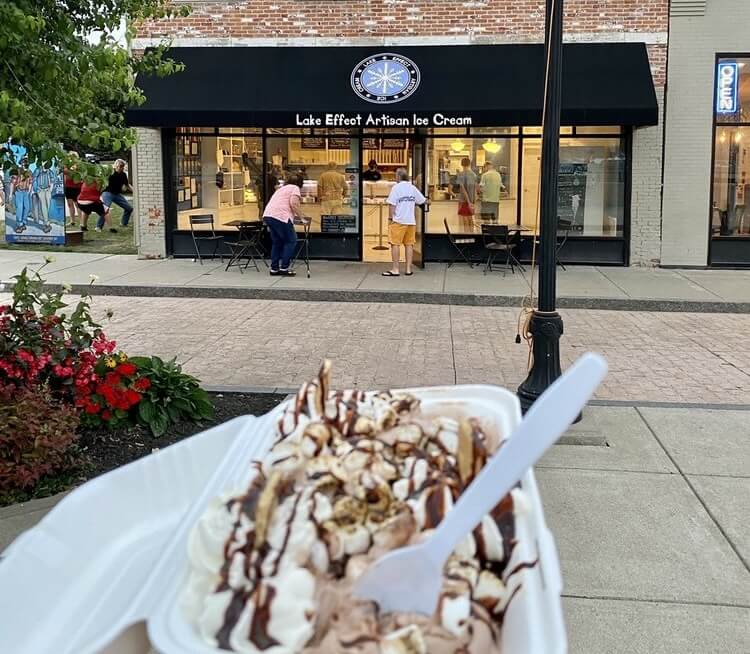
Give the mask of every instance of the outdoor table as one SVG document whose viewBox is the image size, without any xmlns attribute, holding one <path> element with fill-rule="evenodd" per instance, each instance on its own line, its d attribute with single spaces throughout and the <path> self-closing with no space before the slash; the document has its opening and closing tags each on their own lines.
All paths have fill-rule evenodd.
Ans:
<svg viewBox="0 0 750 654">
<path fill-rule="evenodd" d="M 257 227 L 263 223 L 259 220 L 254 220 L 250 221 L 244 220 L 234 220 L 226 222 L 225 226 L 236 227 L 239 233 L 239 241 L 235 244 L 229 244 L 233 253 L 225 269 L 227 272 L 231 266 L 236 265 L 241 266 L 241 259 L 248 256 L 248 261 L 245 268 L 249 266 L 250 259 L 252 259 L 255 266 L 258 271 L 260 271 L 251 252 L 252 243 L 250 237 L 245 235 L 245 230 L 250 227 Z"/>
<path fill-rule="evenodd" d="M 380 202 L 365 202 L 365 206 L 371 207 L 376 206 L 378 207 L 379 219 L 379 225 L 378 244 L 371 249 L 378 250 L 387 250 L 390 248 L 383 244 L 384 229 L 383 216 L 383 208 L 386 202 L 382 201 Z"/>
</svg>

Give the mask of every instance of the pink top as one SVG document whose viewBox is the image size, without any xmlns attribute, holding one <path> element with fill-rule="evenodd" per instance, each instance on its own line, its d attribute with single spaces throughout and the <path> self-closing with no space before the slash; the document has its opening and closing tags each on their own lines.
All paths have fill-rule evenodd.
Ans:
<svg viewBox="0 0 750 654">
<path fill-rule="evenodd" d="M 263 216 L 264 218 L 268 217 L 273 218 L 285 223 L 293 221 L 294 215 L 291 206 L 291 199 L 295 196 L 301 198 L 300 188 L 295 184 L 285 184 L 273 194 L 265 208 Z"/>
</svg>

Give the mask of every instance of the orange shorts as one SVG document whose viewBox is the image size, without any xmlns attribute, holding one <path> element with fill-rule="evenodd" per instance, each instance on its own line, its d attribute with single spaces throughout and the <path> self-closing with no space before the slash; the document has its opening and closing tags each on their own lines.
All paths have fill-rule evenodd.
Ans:
<svg viewBox="0 0 750 654">
<path fill-rule="evenodd" d="M 394 246 L 403 245 L 414 245 L 416 241 L 416 225 L 405 225 L 395 222 L 391 222 L 389 226 L 389 243 Z"/>
</svg>

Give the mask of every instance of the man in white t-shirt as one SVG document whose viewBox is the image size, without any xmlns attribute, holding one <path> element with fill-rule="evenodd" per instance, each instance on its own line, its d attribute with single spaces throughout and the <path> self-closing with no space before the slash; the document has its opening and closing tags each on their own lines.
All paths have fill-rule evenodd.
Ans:
<svg viewBox="0 0 750 654">
<path fill-rule="evenodd" d="M 403 245 L 405 249 L 406 268 L 405 273 L 407 277 L 412 275 L 413 250 L 416 239 L 416 228 L 415 205 L 425 205 L 426 199 L 416 186 L 410 182 L 406 169 L 400 167 L 396 172 L 397 182 L 391 190 L 387 200 L 389 207 L 389 240 L 391 247 L 393 264 L 391 269 L 382 273 L 383 276 L 391 277 L 400 276 L 399 264 L 400 258 L 400 246 Z"/>
</svg>

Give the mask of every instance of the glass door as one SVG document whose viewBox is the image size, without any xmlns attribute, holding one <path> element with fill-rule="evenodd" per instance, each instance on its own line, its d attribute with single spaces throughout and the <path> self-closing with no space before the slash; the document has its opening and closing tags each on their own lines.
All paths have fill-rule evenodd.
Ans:
<svg viewBox="0 0 750 654">
<path fill-rule="evenodd" d="M 423 140 L 419 138 L 412 139 L 411 158 L 411 178 L 415 186 L 427 197 L 424 170 L 424 144 Z M 423 245 L 423 236 L 425 225 L 425 214 L 427 205 L 417 206 L 416 213 L 416 241 L 414 247 L 413 263 L 420 268 L 424 268 Z"/>
</svg>

